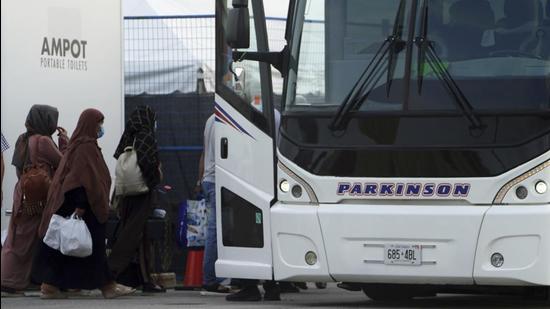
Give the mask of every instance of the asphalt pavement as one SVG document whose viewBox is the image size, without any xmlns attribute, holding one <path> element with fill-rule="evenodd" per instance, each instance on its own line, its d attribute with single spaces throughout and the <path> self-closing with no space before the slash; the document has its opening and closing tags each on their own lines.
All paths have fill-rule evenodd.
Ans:
<svg viewBox="0 0 550 309">
<path fill-rule="evenodd" d="M 247 303 L 226 302 L 223 295 L 212 294 L 195 291 L 169 291 L 165 294 L 147 295 L 138 293 L 125 297 L 112 300 L 104 300 L 97 290 L 89 295 L 73 297 L 63 300 L 40 300 L 38 292 L 31 292 L 22 297 L 2 297 L 1 302 L 2 309 L 17 308 L 72 309 L 91 309 L 122 308 L 128 309 L 151 308 L 222 308 L 226 309 L 249 308 L 273 309 L 278 308 L 368 308 L 372 309 L 383 308 L 488 308 L 549 308 L 549 306 L 541 303 L 523 301 L 522 297 L 506 296 L 443 295 L 432 298 L 424 298 L 397 302 L 383 303 L 371 301 L 361 292 L 349 292 L 338 288 L 331 284 L 327 289 L 318 290 L 311 283 L 308 290 L 292 294 L 283 294 L 281 302 L 270 302 L 266 301 Z"/>
</svg>

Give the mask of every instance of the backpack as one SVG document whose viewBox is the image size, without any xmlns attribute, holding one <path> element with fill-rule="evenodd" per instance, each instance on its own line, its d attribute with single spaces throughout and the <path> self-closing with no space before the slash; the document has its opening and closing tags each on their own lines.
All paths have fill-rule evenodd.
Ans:
<svg viewBox="0 0 550 309">
<path fill-rule="evenodd" d="M 50 173 L 51 168 L 45 164 L 38 164 L 30 155 L 30 163 L 24 169 L 20 179 L 20 185 L 22 193 L 22 198 L 20 210 L 21 213 L 28 216 L 34 216 L 41 215 L 45 206 L 47 200 L 48 192 L 52 180 Z M 37 138 L 36 147 L 36 151 L 38 148 L 39 138 Z"/>
<path fill-rule="evenodd" d="M 115 194 L 118 196 L 133 196 L 148 193 L 149 189 L 145 181 L 141 170 L 138 164 L 138 158 L 136 150 L 134 149 L 135 139 L 133 145 L 125 148 L 123 153 L 118 157 L 115 172 Z"/>
</svg>

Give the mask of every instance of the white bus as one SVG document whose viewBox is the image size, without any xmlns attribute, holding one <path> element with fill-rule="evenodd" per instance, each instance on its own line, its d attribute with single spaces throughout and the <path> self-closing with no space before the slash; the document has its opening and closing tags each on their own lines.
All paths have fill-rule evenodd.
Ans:
<svg viewBox="0 0 550 309">
<path fill-rule="evenodd" d="M 222 277 L 300 281 L 346 282 L 345 286 L 364 291 L 368 297 L 381 300 L 431 295 L 441 292 L 521 292 L 531 298 L 548 299 L 550 280 L 550 64 L 550 2 L 546 0 L 290 0 L 285 37 L 287 46 L 281 51 L 269 51 L 263 1 L 252 0 L 218 1 L 216 5 L 216 180 L 218 243 L 217 274 Z M 258 76 L 262 89 L 241 89 L 248 84 L 236 82 L 232 67 L 239 62 L 249 76 Z M 271 68 L 279 70 L 285 82 L 281 96 L 273 94 Z M 281 99 L 281 128 L 275 128 L 274 105 Z M 253 91 L 261 93 L 261 111 L 250 104 Z"/>
</svg>

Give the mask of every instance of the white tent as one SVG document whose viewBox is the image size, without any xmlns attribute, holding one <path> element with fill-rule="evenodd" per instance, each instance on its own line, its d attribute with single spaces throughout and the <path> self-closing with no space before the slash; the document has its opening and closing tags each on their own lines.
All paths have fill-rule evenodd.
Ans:
<svg viewBox="0 0 550 309">
<path fill-rule="evenodd" d="M 213 91 L 214 87 L 213 80 L 214 73 L 215 61 L 214 57 L 215 39 L 214 0 L 200 1 L 154 0 L 124 0 L 123 5 L 125 32 L 125 93 L 132 95 L 144 93 L 153 94 L 165 94 L 177 91 L 185 93 L 196 91 L 197 71 L 201 68 L 205 73 L 207 90 Z"/>
</svg>

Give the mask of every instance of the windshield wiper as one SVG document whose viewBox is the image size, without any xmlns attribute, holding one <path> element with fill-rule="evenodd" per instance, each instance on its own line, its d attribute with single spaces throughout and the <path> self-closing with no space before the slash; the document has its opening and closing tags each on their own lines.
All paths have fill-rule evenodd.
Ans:
<svg viewBox="0 0 550 309">
<path fill-rule="evenodd" d="M 397 59 L 398 54 L 406 47 L 406 42 L 402 40 L 405 18 L 405 9 L 406 5 L 405 1 L 401 1 L 399 6 L 398 13 L 394 26 L 392 36 L 389 38 L 390 42 L 390 49 L 388 57 L 388 67 L 386 87 L 386 91 L 388 98 L 389 96 L 394 74 L 396 69 Z"/>
<path fill-rule="evenodd" d="M 387 80 L 386 87 L 387 95 L 389 95 L 394 74 L 396 68 L 397 56 L 406 46 L 406 42 L 402 40 L 405 18 L 406 0 L 401 0 L 399 6 L 394 24 L 392 33 L 382 44 L 355 84 L 340 105 L 330 124 L 329 128 L 333 130 L 338 130 L 345 127 L 347 116 L 350 112 L 360 107 L 361 103 L 365 101 L 372 90 L 378 83 L 382 77 L 383 71 L 387 70 Z M 381 66 L 387 62 L 386 66 Z"/>
<path fill-rule="evenodd" d="M 418 92 L 421 96 L 424 76 L 424 68 L 426 61 L 432 70 L 440 81 L 442 81 L 447 91 L 452 98 L 455 104 L 461 111 L 471 124 L 470 129 L 483 130 L 485 127 L 479 118 L 474 112 L 473 107 L 456 82 L 437 54 L 432 42 L 428 39 L 427 34 L 428 30 L 429 0 L 424 0 L 422 6 L 420 36 L 414 40 L 419 49 L 417 63 L 417 70 Z"/>
</svg>

